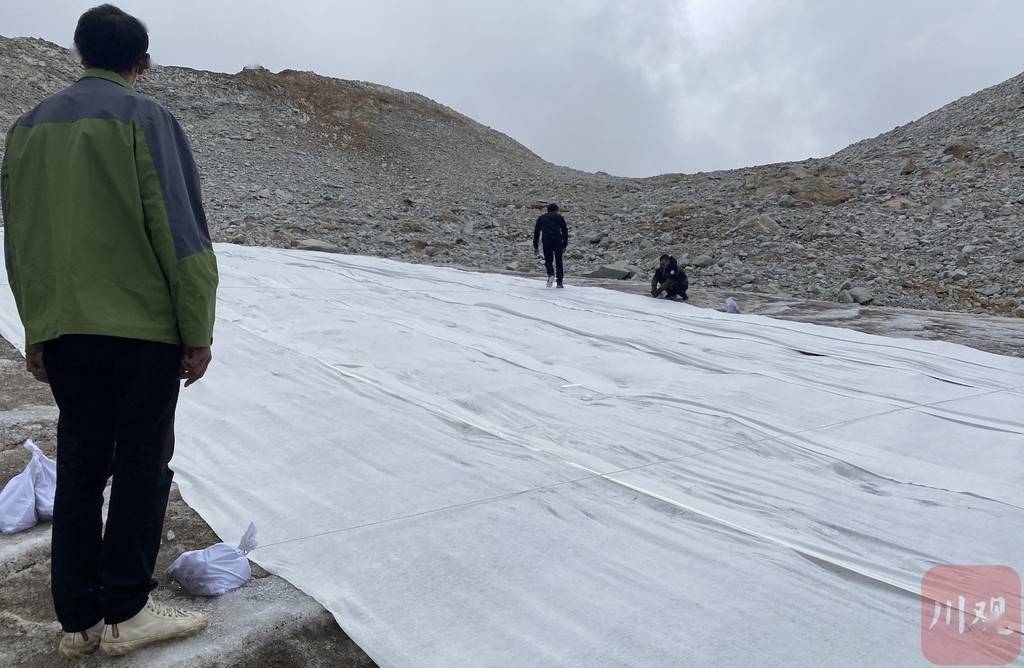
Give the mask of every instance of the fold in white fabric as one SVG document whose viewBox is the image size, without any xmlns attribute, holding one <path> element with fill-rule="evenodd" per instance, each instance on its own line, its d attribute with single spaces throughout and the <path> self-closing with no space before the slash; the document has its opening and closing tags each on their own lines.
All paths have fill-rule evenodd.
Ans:
<svg viewBox="0 0 1024 668">
<path fill-rule="evenodd" d="M 547 290 L 543 282 L 364 258 L 218 245 L 222 279 L 214 360 L 207 378 L 182 394 L 174 468 L 184 497 L 222 537 L 236 536 L 254 519 L 262 542 L 249 556 L 322 602 L 358 644 L 382 666 L 928 665 L 921 651 L 921 577 L 936 564 L 1002 564 L 1024 569 L 1024 362 L 946 343 L 902 340 L 742 314 L 728 314 L 596 289 Z M 6 292 L 0 300 L 0 332 L 17 341 L 16 315 Z"/>
</svg>

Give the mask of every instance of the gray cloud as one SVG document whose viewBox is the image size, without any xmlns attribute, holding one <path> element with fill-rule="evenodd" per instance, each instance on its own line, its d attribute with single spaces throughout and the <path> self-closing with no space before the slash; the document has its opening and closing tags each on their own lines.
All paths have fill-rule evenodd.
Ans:
<svg viewBox="0 0 1024 668">
<path fill-rule="evenodd" d="M 468 0 L 232 1 L 228 2 L 128 0 L 119 4 L 148 23 L 157 62 L 228 72 L 257 61 L 272 69 L 306 69 L 341 77 L 368 80 L 421 92 L 517 139 L 550 161 L 584 169 L 634 175 L 727 168 L 823 155 L 916 118 L 949 101 L 1017 74 L 1022 68 L 1018 26 L 1024 24 L 1024 4 L 1016 0 L 772 0 L 648 0 L 626 3 L 616 0 Z M 0 34 L 40 36 L 68 46 L 77 16 L 94 2 L 5 0 L 0 5 Z"/>
</svg>

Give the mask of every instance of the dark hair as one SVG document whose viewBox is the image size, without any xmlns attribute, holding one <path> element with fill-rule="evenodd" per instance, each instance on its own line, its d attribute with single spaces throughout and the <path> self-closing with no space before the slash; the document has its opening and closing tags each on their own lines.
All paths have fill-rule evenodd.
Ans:
<svg viewBox="0 0 1024 668">
<path fill-rule="evenodd" d="M 664 254 L 660 256 L 659 261 L 662 260 L 667 259 L 671 259 L 671 258 L 668 254 Z"/>
<path fill-rule="evenodd" d="M 74 43 L 86 66 L 120 72 L 132 70 L 149 49 L 149 41 L 147 29 L 141 21 L 109 3 L 87 10 L 79 19 L 74 36 Z"/>
<path fill-rule="evenodd" d="M 554 203 L 550 203 L 547 207 L 547 211 L 550 212 L 557 212 L 559 209 L 558 205 Z"/>
</svg>

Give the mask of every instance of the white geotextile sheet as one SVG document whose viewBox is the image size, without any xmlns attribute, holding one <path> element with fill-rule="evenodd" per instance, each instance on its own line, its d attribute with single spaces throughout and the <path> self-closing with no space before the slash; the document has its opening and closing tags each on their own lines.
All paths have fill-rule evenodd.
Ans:
<svg viewBox="0 0 1024 668">
<path fill-rule="evenodd" d="M 543 282 L 348 256 L 218 245 L 222 281 L 213 365 L 205 381 L 182 393 L 177 424 L 176 479 L 185 498 L 222 537 L 237 536 L 254 520 L 263 537 L 251 557 L 322 602 L 358 644 L 382 666 L 434 666 L 927 665 L 920 648 L 920 582 L 928 567 L 938 564 L 1005 564 L 1024 572 L 1024 362 L 951 344 L 886 338 L 845 330 L 725 313 L 591 288 L 545 289 Z M 0 294 L 0 328 L 10 341 L 21 337 L 9 292 Z"/>
</svg>

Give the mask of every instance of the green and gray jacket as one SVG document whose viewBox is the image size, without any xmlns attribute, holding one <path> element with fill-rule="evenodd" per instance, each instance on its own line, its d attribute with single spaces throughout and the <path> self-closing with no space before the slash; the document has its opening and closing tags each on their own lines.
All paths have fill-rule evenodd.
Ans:
<svg viewBox="0 0 1024 668">
<path fill-rule="evenodd" d="M 81 80 L 21 117 L 9 131 L 0 178 L 4 224 L 5 259 L 10 283 L 25 330 L 27 349 L 38 350 L 41 343 L 66 334 L 96 334 L 201 347 L 211 345 L 218 273 L 201 198 L 199 179 L 188 142 L 175 118 L 157 102 L 132 90 L 119 75 L 105 70 L 88 70 Z"/>
</svg>

